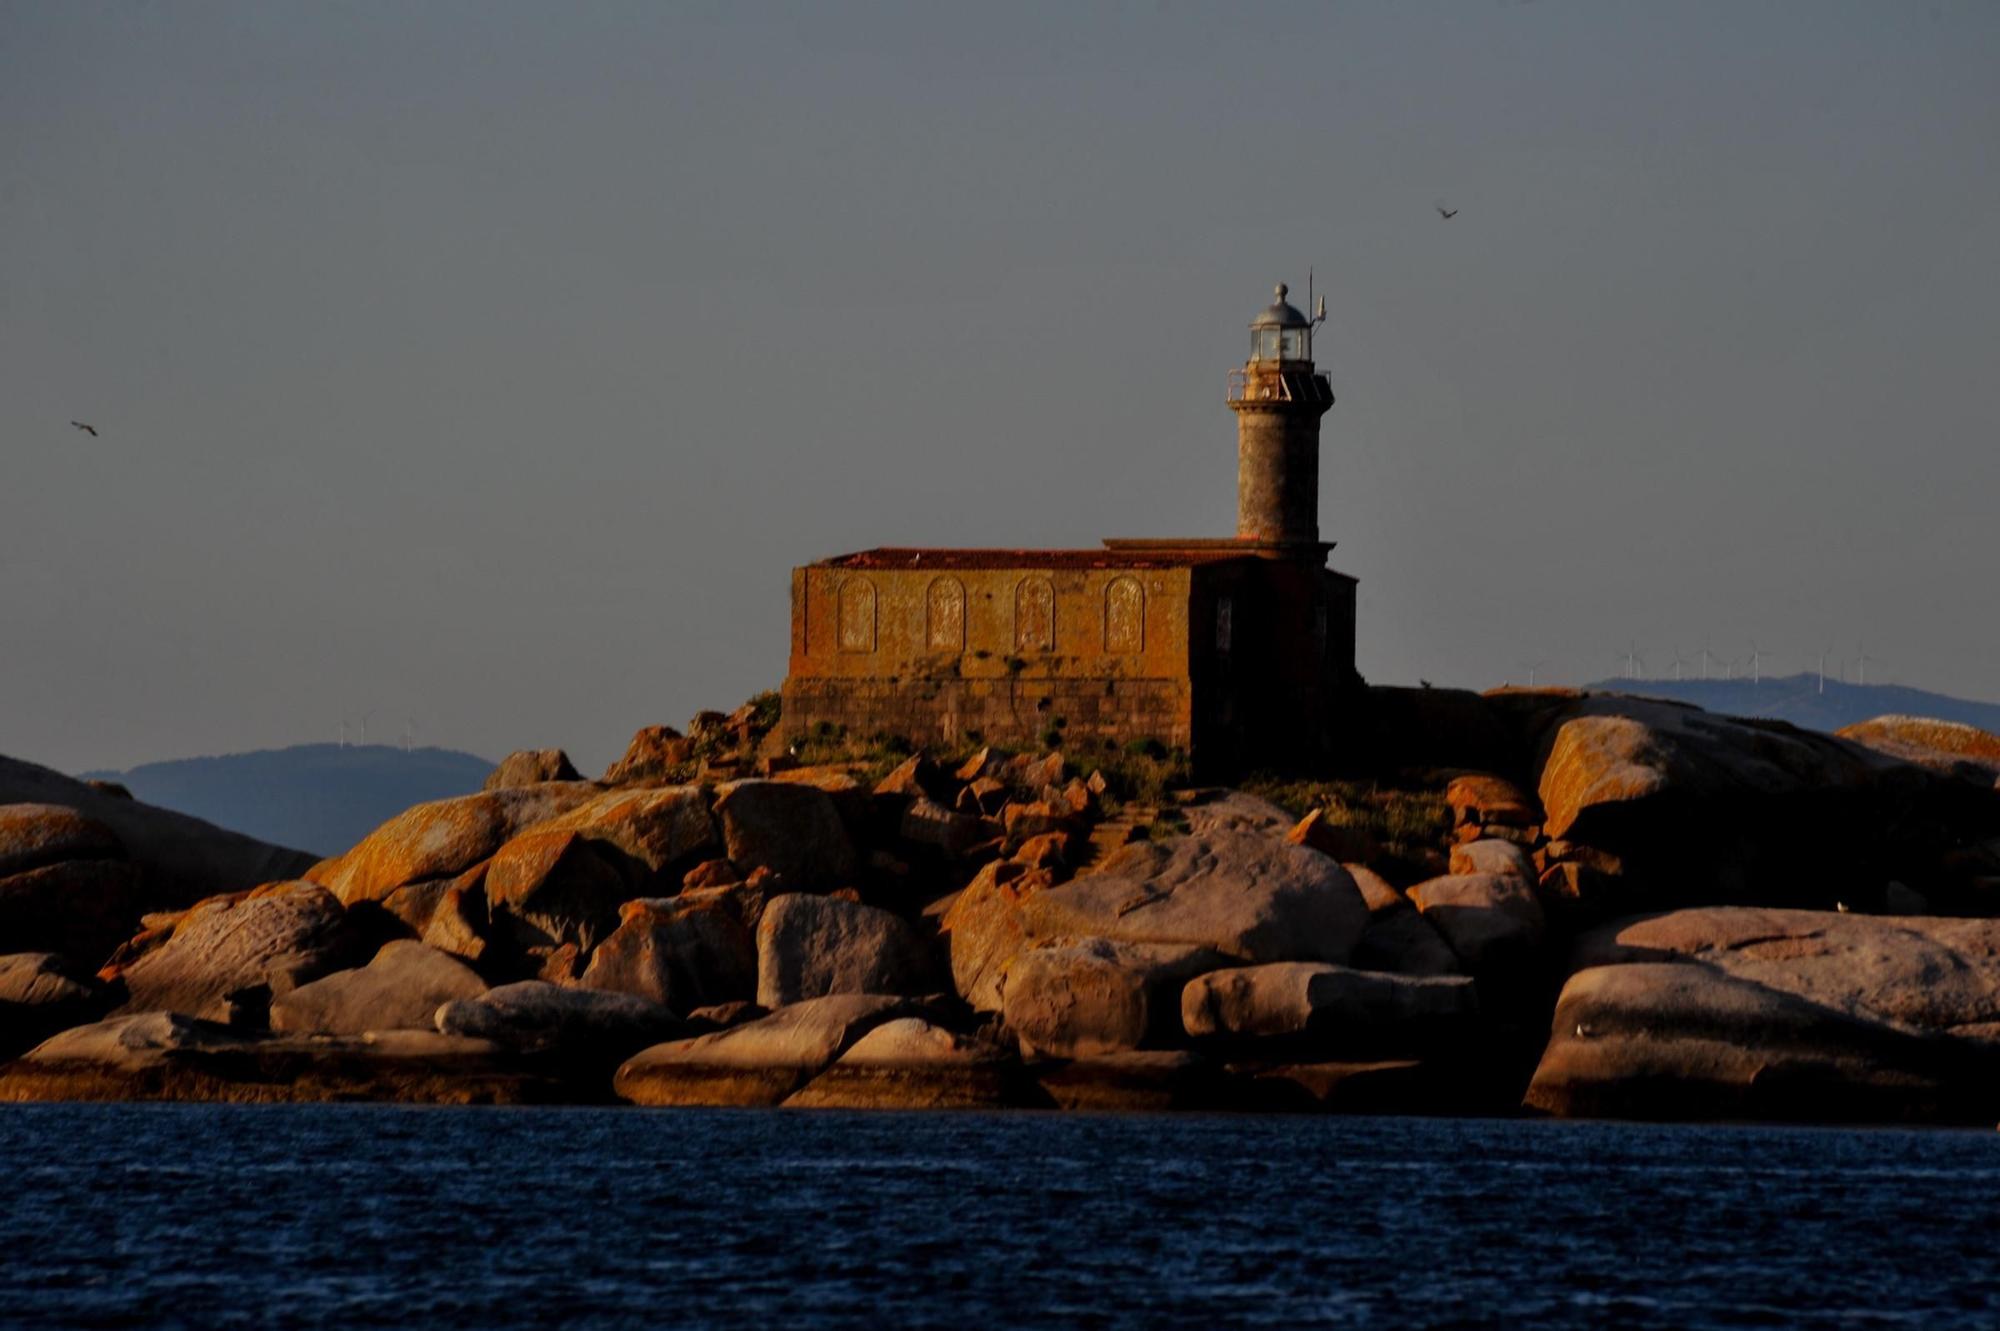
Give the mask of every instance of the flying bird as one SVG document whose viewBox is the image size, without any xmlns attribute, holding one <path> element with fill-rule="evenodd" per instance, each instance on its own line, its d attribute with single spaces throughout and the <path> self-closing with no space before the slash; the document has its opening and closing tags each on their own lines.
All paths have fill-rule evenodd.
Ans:
<svg viewBox="0 0 2000 1331">
<path fill-rule="evenodd" d="M 1448 220 L 1456 216 L 1459 210 L 1457 209 L 1447 209 L 1441 204 L 1434 205 L 1442 218 Z"/>
<path fill-rule="evenodd" d="M 92 425 L 78 421 L 73 420 L 68 422 L 74 427 L 89 434 L 93 438 L 98 437 L 98 432 Z"/>
</svg>

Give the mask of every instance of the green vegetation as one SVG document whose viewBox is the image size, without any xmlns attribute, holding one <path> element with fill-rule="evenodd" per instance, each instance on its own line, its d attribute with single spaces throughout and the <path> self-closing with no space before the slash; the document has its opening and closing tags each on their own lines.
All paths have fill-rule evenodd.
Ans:
<svg viewBox="0 0 2000 1331">
<path fill-rule="evenodd" d="M 1239 788 L 1269 800 L 1301 818 L 1314 809 L 1323 809 L 1326 821 L 1333 826 L 1352 828 L 1373 839 L 1388 856 L 1420 864 L 1434 858 L 1449 840 L 1451 816 L 1441 788 L 1415 787 L 1389 784 L 1376 780 L 1303 779 L 1258 772 L 1242 780 Z"/>
</svg>

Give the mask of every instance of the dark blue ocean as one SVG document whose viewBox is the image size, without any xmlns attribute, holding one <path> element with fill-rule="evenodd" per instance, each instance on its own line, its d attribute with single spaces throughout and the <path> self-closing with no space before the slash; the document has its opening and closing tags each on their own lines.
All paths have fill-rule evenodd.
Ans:
<svg viewBox="0 0 2000 1331">
<path fill-rule="evenodd" d="M 1155 1326 L 1530 1327 L 2000 1327 L 2000 1133 L 1670 1127 L 1501 1121 L 1261 1117 L 830 1114 L 779 1111 L 0 1105 L 0 1324 L 12 1327 L 842 1327 Z"/>
</svg>

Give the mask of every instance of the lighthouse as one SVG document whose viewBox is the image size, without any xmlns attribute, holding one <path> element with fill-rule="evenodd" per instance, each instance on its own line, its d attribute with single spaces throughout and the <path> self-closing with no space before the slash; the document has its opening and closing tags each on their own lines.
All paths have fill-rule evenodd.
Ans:
<svg viewBox="0 0 2000 1331">
<path fill-rule="evenodd" d="M 1238 421 L 1238 539 L 1304 547 L 1319 545 L 1318 496 L 1320 419 L 1335 401 L 1328 377 L 1315 369 L 1312 344 L 1314 329 L 1325 318 L 1323 303 L 1311 318 L 1289 303 L 1287 285 L 1277 284 L 1274 301 L 1251 321 L 1251 355 L 1243 367 L 1230 373 L 1227 400 Z"/>
</svg>

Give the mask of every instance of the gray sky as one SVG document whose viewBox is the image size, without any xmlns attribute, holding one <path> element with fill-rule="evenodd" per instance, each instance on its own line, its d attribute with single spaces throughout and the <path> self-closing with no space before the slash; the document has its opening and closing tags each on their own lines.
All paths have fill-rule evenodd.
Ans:
<svg viewBox="0 0 2000 1331">
<path fill-rule="evenodd" d="M 1493 685 L 1541 659 L 1544 681 L 1608 676 L 1634 637 L 1655 674 L 1703 644 L 1787 672 L 1865 641 L 1875 674 L 1976 697 L 1999 698 L 2000 486 L 2000 5 L 1985 3 L 1315 5 L 509 5 L 0 4 L 0 751 L 72 769 L 332 738 L 341 719 L 479 752 L 560 743 L 593 770 L 639 725 L 732 704 L 783 677 L 789 567 L 869 544 L 1087 545 L 1106 535 L 1226 535 L 1234 523 L 1234 433 L 1222 388 L 1272 283 L 1316 272 L 1332 318 L 1318 346 L 1341 400 L 1324 422 L 1322 523 L 1360 587 L 1360 667 L 1374 681 Z"/>
</svg>

